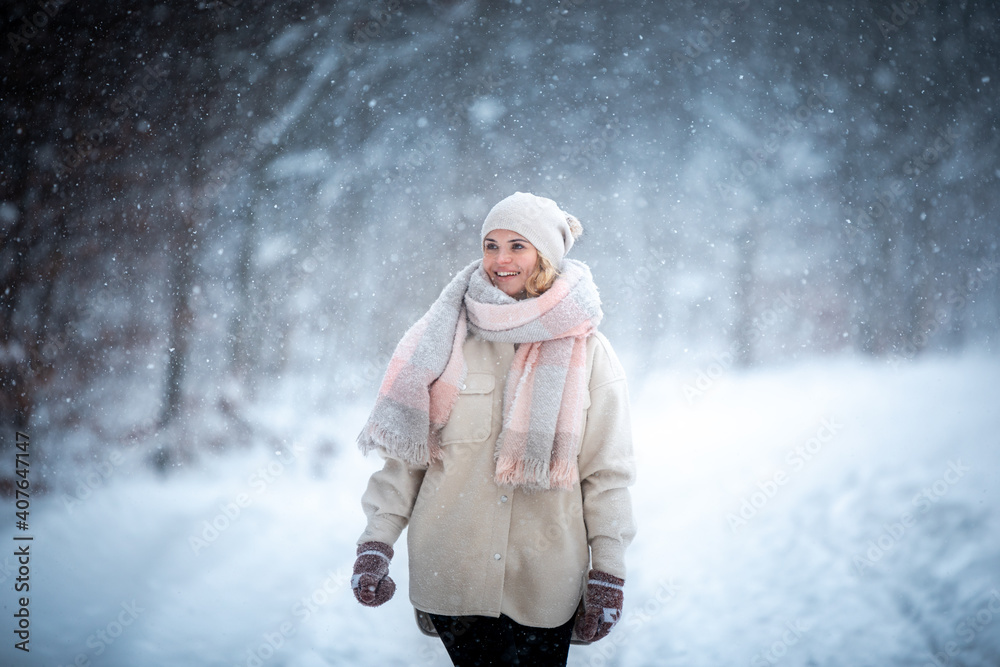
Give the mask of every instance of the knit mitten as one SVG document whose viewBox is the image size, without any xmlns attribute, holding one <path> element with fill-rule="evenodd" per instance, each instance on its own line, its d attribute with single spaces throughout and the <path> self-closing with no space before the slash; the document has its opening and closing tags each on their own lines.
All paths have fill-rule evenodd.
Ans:
<svg viewBox="0 0 1000 667">
<path fill-rule="evenodd" d="M 575 631 L 578 637 L 585 641 L 595 642 L 607 636 L 611 629 L 620 619 L 623 606 L 623 579 L 601 571 L 592 569 L 589 575 L 588 583 L 584 599 L 584 609 L 577 617 Z"/>
<path fill-rule="evenodd" d="M 391 599 L 395 591 L 395 584 L 388 574 L 388 567 L 394 552 L 390 545 L 380 542 L 371 541 L 360 544 L 357 549 L 357 559 L 353 568 L 352 588 L 356 598 L 363 605 L 373 607 L 379 606 Z"/>
</svg>

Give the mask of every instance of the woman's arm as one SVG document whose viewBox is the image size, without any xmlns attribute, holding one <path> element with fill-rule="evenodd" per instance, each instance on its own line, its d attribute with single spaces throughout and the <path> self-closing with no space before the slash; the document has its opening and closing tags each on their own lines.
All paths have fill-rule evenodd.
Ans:
<svg viewBox="0 0 1000 667">
<path fill-rule="evenodd" d="M 625 577 L 624 554 L 636 531 L 628 487 L 635 481 L 635 466 L 633 457 L 628 393 L 624 372 L 620 363 L 604 337 L 597 335 L 590 386 L 591 405 L 588 410 L 579 461 L 584 518 L 590 547 L 592 568 L 621 578 Z"/>
<path fill-rule="evenodd" d="M 426 470 L 420 467 L 412 466 L 392 457 L 386 457 L 384 467 L 372 475 L 362 499 L 362 505 L 368 520 L 367 527 L 358 540 L 358 544 L 371 541 L 382 542 L 391 546 L 397 539 L 409 521 L 410 515 Z"/>
</svg>

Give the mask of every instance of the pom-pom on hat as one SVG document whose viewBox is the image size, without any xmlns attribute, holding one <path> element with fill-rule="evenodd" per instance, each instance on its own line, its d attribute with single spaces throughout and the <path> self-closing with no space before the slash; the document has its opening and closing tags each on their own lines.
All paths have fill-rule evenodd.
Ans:
<svg viewBox="0 0 1000 667">
<path fill-rule="evenodd" d="M 558 269 L 561 267 L 563 259 L 582 232 L 582 225 L 575 217 L 561 210 L 553 200 L 528 193 L 516 192 L 495 205 L 487 215 L 482 227 L 481 240 L 485 240 L 489 232 L 498 229 L 507 229 L 522 235 L 529 242 Z"/>
</svg>

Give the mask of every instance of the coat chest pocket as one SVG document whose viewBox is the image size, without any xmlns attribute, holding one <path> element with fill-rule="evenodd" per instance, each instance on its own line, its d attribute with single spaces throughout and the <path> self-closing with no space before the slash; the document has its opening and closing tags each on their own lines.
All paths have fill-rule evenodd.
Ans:
<svg viewBox="0 0 1000 667">
<path fill-rule="evenodd" d="M 495 377 L 490 373 L 481 373 L 469 372 L 464 385 L 461 389 L 448 421 L 441 432 L 441 445 L 484 442 L 489 439 L 492 431 L 494 402 Z"/>
</svg>

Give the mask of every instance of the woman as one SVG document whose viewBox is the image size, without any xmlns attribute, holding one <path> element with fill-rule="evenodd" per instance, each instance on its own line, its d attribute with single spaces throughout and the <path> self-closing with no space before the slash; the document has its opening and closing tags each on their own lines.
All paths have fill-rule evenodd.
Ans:
<svg viewBox="0 0 1000 667">
<path fill-rule="evenodd" d="M 455 665 L 565 665 L 571 636 L 585 644 L 605 637 L 621 615 L 625 572 L 624 553 L 635 532 L 628 489 L 634 478 L 627 389 L 623 370 L 606 338 L 595 330 L 602 317 L 598 294 L 587 265 L 564 257 L 582 231 L 579 220 L 561 211 L 553 200 L 518 192 L 495 205 L 481 227 L 483 256 L 458 273 L 427 312 L 405 335 L 395 350 L 372 413 L 358 441 L 363 452 L 378 451 L 385 459 L 384 468 L 372 475 L 362 502 L 369 524 L 359 540 L 352 587 L 359 603 L 377 607 L 391 598 L 396 587 L 388 573 L 394 543 L 407 524 L 411 603 L 430 618 Z"/>
</svg>

